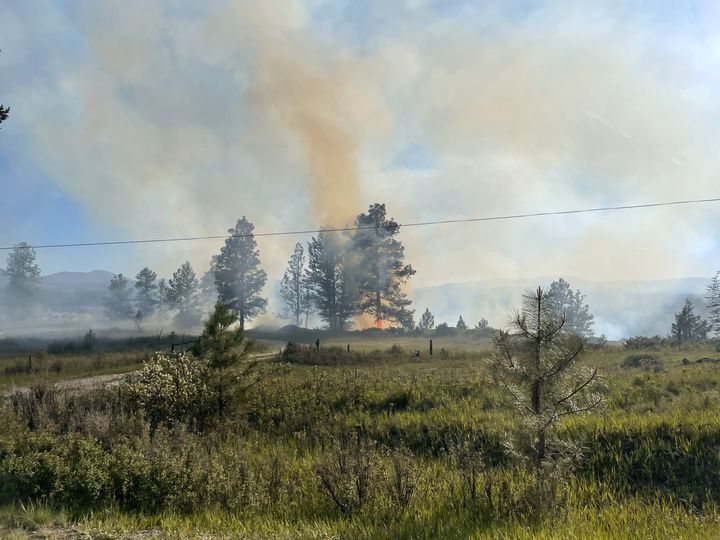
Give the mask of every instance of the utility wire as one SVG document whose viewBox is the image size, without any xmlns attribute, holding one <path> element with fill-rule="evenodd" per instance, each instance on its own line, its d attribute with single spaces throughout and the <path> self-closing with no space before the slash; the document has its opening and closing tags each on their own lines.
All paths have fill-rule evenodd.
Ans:
<svg viewBox="0 0 720 540">
<path fill-rule="evenodd" d="M 480 217 L 405 223 L 397 225 L 402 228 L 465 223 L 495 221 L 589 213 L 649 208 L 705 203 L 720 202 L 720 197 L 714 198 L 684 200 L 639 204 L 633 204 L 569 210 L 539 212 Z M 89 242 L 35 245 L 27 247 L 32 249 L 61 248 L 139 244 L 179 242 L 233 238 L 284 236 L 315 234 L 327 232 L 345 232 L 376 228 L 371 224 L 370 226 L 358 226 L 284 231 L 233 235 L 217 235 L 186 237 L 145 239 Z M 2 246 L 0 251 L 13 250 L 17 246 Z"/>
</svg>

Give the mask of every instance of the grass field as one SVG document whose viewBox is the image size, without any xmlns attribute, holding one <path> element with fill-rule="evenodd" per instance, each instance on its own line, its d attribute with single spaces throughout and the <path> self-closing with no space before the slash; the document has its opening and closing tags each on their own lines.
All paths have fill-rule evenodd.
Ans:
<svg viewBox="0 0 720 540">
<path fill-rule="evenodd" d="M 234 392 L 232 406 L 223 417 L 199 430 L 192 424 L 159 425 L 156 429 L 115 390 L 94 389 L 82 395 L 48 391 L 6 404 L 0 425 L 1 537 L 26 538 L 43 531 L 58 538 L 116 538 L 160 535 L 164 537 L 339 538 L 707 538 L 720 536 L 720 365 L 710 361 L 720 356 L 712 345 L 639 351 L 616 345 L 586 352 L 583 362 L 600 367 L 603 406 L 589 414 L 564 421 L 557 429 L 558 437 L 578 444 L 575 468 L 552 485 L 543 511 L 533 510 L 537 494 L 530 474 L 505 446 L 508 438 L 518 427 L 518 416 L 487 367 L 492 342 L 469 335 L 434 338 L 434 356 L 426 354 L 427 338 L 366 334 L 321 339 L 321 350 L 259 363 L 250 374 L 241 366 L 226 373 Z M 37 378 L 93 373 L 93 358 L 68 356 L 60 373 L 37 373 Z M 118 352 L 117 363 L 99 369 L 130 369 L 140 364 Z M 358 502 L 357 485 L 361 484 L 364 494 Z M 331 484 L 340 505 L 326 488 Z"/>
</svg>

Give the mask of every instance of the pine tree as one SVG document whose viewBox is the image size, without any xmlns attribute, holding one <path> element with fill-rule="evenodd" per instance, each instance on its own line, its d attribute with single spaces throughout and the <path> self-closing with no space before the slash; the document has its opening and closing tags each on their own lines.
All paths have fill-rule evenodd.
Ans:
<svg viewBox="0 0 720 540">
<path fill-rule="evenodd" d="M 707 288 L 706 296 L 707 308 L 709 316 L 709 329 L 717 334 L 720 334 L 720 271 L 718 271 L 711 281 Z"/>
<path fill-rule="evenodd" d="M 547 306 L 552 312 L 554 317 L 565 319 L 564 329 L 574 333 L 582 337 L 588 337 L 593 335 L 592 327 L 594 323 L 594 317 L 589 311 L 589 305 L 584 303 L 585 297 L 580 290 L 572 291 L 568 282 L 562 278 L 552 283 L 547 293 Z"/>
<path fill-rule="evenodd" d="M 214 371 L 211 382 L 217 396 L 217 410 L 220 417 L 222 417 L 232 397 L 228 390 L 231 384 L 225 373 L 225 369 L 234 366 L 245 355 L 245 347 L 240 347 L 244 342 L 244 333 L 238 322 L 238 315 L 225 304 L 217 303 L 205 324 L 199 343 L 200 352 L 208 358 L 210 365 Z M 245 369 L 241 375 L 246 375 L 253 366 L 252 364 Z M 237 384 L 237 377 L 233 377 L 235 384 Z"/>
<path fill-rule="evenodd" d="M 170 306 L 178 311 L 175 320 L 178 325 L 185 328 L 190 328 L 198 324 L 201 319 L 201 313 L 199 308 L 198 299 L 199 287 L 196 275 L 188 261 L 186 261 L 173 273 L 173 277 L 168 281 L 168 291 L 167 296 Z"/>
<path fill-rule="evenodd" d="M 280 294 L 284 304 L 284 310 L 283 317 L 292 319 L 294 323 L 299 326 L 303 315 L 307 313 L 307 308 L 306 304 L 308 300 L 307 286 L 304 274 L 305 260 L 304 250 L 302 244 L 297 243 L 291 256 L 280 284 Z"/>
<path fill-rule="evenodd" d="M 159 302 L 158 291 L 157 274 L 145 266 L 135 277 L 136 301 L 135 305 L 137 311 L 141 313 L 143 319 L 151 315 L 156 311 Z"/>
<path fill-rule="evenodd" d="M 458 321 L 456 325 L 456 329 L 462 331 L 467 330 L 467 326 L 461 314 Z"/>
<path fill-rule="evenodd" d="M 218 301 L 218 293 L 215 278 L 215 274 L 217 263 L 218 255 L 213 255 L 208 269 L 202 276 L 199 281 L 199 302 L 201 311 L 205 313 L 209 313 L 213 311 Z"/>
<path fill-rule="evenodd" d="M 357 289 L 352 280 L 352 275 L 346 270 L 343 243 L 343 239 L 335 233 L 322 232 L 308 243 L 308 267 L 306 271 L 306 278 L 311 294 L 312 302 L 316 309 L 317 313 L 331 331 L 336 332 L 347 329 L 351 318 L 357 313 Z"/>
<path fill-rule="evenodd" d="M 483 318 L 481 318 L 474 328 L 477 330 L 483 331 L 489 328 L 489 323 L 487 319 Z"/>
<path fill-rule="evenodd" d="M 36 252 L 26 241 L 15 245 L 8 256 L 7 263 L 6 273 L 8 277 L 8 282 L 6 288 L 9 301 L 14 308 L 29 308 L 29 305 L 33 300 L 37 292 L 40 280 L 40 269 L 36 263 Z"/>
<path fill-rule="evenodd" d="M 169 306 L 168 293 L 168 284 L 166 278 L 160 278 L 157 282 L 157 311 L 160 315 L 164 315 L 166 313 Z"/>
<path fill-rule="evenodd" d="M 547 454 L 548 438 L 553 426 L 562 416 L 581 413 L 595 407 L 600 401 L 600 396 L 591 392 L 597 377 L 597 369 L 579 367 L 578 361 L 584 349 L 582 338 L 564 330 L 565 319 L 556 317 L 548 305 L 550 297 L 541 287 L 534 292 L 524 294 L 522 311 L 516 315 L 512 323 L 513 332 L 499 331 L 495 339 L 495 353 L 491 361 L 491 367 L 512 398 L 523 419 L 525 429 L 522 450 L 534 466 L 539 484 L 545 477 L 543 470 Z"/>
<path fill-rule="evenodd" d="M 133 308 L 131 300 L 131 291 L 128 280 L 121 273 L 116 275 L 112 278 L 108 288 L 109 294 L 104 300 L 105 313 L 108 318 L 116 320 L 131 319 L 135 318 L 136 312 Z"/>
<path fill-rule="evenodd" d="M 243 216 L 237 223 L 234 228 L 229 230 L 230 234 L 217 259 L 215 271 L 215 281 L 217 288 L 219 300 L 237 312 L 240 326 L 243 330 L 246 323 L 265 311 L 267 300 L 260 295 L 267 280 L 267 274 L 260 267 L 259 253 L 253 233 L 254 225 Z"/>
<path fill-rule="evenodd" d="M 0 104 L 0 123 L 6 121 L 9 115 L 10 109 L 9 107 L 6 107 L 2 104 Z"/>
<path fill-rule="evenodd" d="M 708 325 L 700 316 L 694 313 L 694 307 L 690 300 L 686 299 L 685 303 L 681 311 L 675 314 L 675 321 L 671 327 L 671 337 L 679 344 L 689 341 L 699 341 L 703 340 L 707 337 Z"/>
<path fill-rule="evenodd" d="M 435 325 L 435 320 L 433 315 L 427 307 L 425 311 L 421 316 L 421 320 L 418 324 L 418 329 L 422 331 L 429 330 L 433 329 Z"/>
<path fill-rule="evenodd" d="M 357 258 L 352 265 L 357 267 L 359 274 L 359 306 L 362 311 L 372 316 L 379 326 L 385 321 L 402 323 L 407 316 L 411 302 L 401 288 L 416 271 L 410 265 L 404 265 L 404 248 L 401 242 L 394 238 L 399 233 L 399 225 L 392 218 L 388 220 L 385 205 L 377 203 L 370 206 L 367 213 L 362 213 L 355 219 L 358 229 L 353 238 L 353 253 Z"/>
</svg>

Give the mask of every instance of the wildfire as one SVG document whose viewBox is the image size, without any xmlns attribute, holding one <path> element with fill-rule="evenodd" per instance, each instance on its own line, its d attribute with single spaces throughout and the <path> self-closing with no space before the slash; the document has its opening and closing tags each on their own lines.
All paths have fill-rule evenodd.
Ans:
<svg viewBox="0 0 720 540">
<path fill-rule="evenodd" d="M 379 318 L 377 318 L 375 322 L 375 328 L 380 330 L 383 328 L 382 324 L 382 320 Z"/>
</svg>

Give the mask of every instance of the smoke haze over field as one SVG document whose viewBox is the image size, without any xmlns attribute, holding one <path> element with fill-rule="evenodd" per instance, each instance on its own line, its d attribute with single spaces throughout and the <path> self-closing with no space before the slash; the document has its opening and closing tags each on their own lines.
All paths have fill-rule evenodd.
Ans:
<svg viewBox="0 0 720 540">
<path fill-rule="evenodd" d="M 1 244 L 221 234 L 243 214 L 255 223 L 258 232 L 347 224 L 371 202 L 387 202 L 389 214 L 402 222 L 718 196 L 720 110 L 715 98 L 720 78 L 720 13 L 715 2 L 696 2 L 650 7 L 640 2 L 495 2 L 368 2 L 296 0 L 184 2 L 8 0 L 0 8 L 0 66 L 3 71 L 2 101 L 12 105 L 13 115 L 0 134 L 0 173 L 6 195 L 0 205 Z M 718 205 L 700 206 L 401 230 L 408 260 L 418 271 L 412 288 L 458 282 L 543 275 L 572 275 L 591 280 L 653 279 L 712 274 L 720 265 Z M 166 276 L 188 258 L 201 274 L 222 241 L 38 252 L 38 262 L 45 272 L 107 268 L 132 276 L 145 265 Z M 257 239 L 263 263 L 270 277 L 279 277 L 297 237 Z"/>
</svg>

